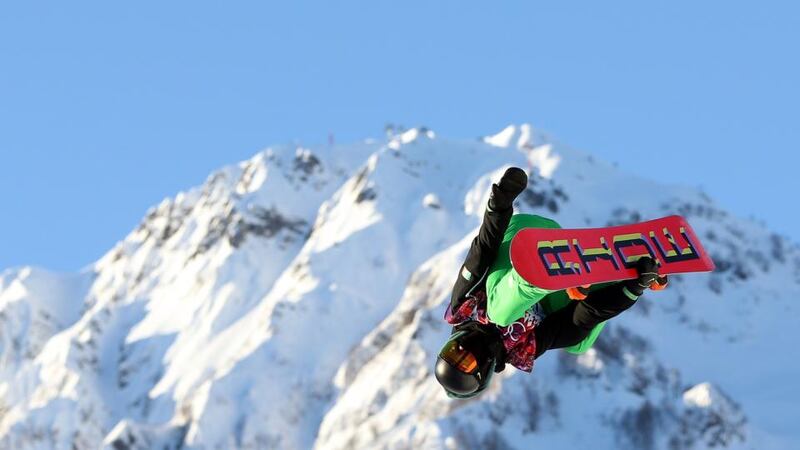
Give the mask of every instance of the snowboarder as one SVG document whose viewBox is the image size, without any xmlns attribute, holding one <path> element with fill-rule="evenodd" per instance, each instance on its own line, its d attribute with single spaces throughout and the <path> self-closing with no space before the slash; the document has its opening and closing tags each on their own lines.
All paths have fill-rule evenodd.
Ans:
<svg viewBox="0 0 800 450">
<path fill-rule="evenodd" d="M 573 353 L 583 353 L 591 347 L 608 320 L 631 307 L 646 288 L 663 289 L 667 283 L 666 276 L 659 278 L 657 262 L 648 257 L 637 260 L 638 278 L 624 281 L 569 289 L 565 291 L 548 291 L 524 281 L 511 266 L 509 248 L 511 240 L 519 229 L 530 227 L 561 228 L 555 221 L 540 216 L 525 214 L 513 215 L 513 200 L 527 188 L 527 174 L 520 168 L 512 167 L 505 172 L 498 183 L 492 185 L 492 190 L 480 229 L 472 243 L 453 289 L 450 302 L 445 313 L 445 320 L 454 326 L 450 337 L 439 352 L 435 367 L 435 377 L 451 398 L 468 398 L 477 395 L 488 387 L 493 374 L 504 370 L 506 363 L 526 372 L 532 372 L 534 360 L 550 349 L 562 348 Z"/>
</svg>

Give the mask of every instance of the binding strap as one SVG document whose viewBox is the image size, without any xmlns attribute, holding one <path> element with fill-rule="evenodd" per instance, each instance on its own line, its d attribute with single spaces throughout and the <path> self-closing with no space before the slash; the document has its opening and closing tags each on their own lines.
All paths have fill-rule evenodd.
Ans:
<svg viewBox="0 0 800 450">
<path fill-rule="evenodd" d="M 578 287 L 573 287 L 566 289 L 567 294 L 570 299 L 580 301 L 586 299 L 589 293 L 590 284 L 586 284 Z"/>
<path fill-rule="evenodd" d="M 665 276 L 659 276 L 649 287 L 653 290 L 657 291 L 666 289 L 668 285 L 668 278 L 665 274 Z"/>
</svg>

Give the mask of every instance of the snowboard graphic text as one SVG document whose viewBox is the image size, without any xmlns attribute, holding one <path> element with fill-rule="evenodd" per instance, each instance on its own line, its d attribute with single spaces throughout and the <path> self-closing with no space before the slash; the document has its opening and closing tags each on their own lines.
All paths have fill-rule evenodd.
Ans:
<svg viewBox="0 0 800 450">
<path fill-rule="evenodd" d="M 649 256 L 658 261 L 662 274 L 713 270 L 713 262 L 706 254 L 688 223 L 681 216 L 671 216 L 663 218 L 624 226 L 588 229 L 523 229 L 512 240 L 511 257 L 514 267 L 523 278 L 537 286 L 548 289 L 562 289 L 578 285 L 617 280 L 636 277 L 635 263 L 640 257 Z"/>
<path fill-rule="evenodd" d="M 578 238 L 572 239 L 572 247 L 567 239 L 550 241 L 544 240 L 538 242 L 538 254 L 549 275 L 568 275 L 580 273 L 582 267 L 588 273 L 592 272 L 590 263 L 602 261 L 609 261 L 616 270 L 620 270 L 620 260 L 625 268 L 635 268 L 635 261 L 644 256 L 649 256 L 658 260 L 653 249 L 657 249 L 661 259 L 668 263 L 700 258 L 684 228 L 680 227 L 680 233 L 686 243 L 686 248 L 680 248 L 666 227 L 661 230 L 664 237 L 672 248 L 666 251 L 654 231 L 649 231 L 649 239 L 642 233 L 637 233 L 614 235 L 612 239 L 614 250 L 610 249 L 605 237 L 600 236 L 600 247 L 590 248 L 582 248 Z M 581 264 L 571 262 L 565 263 L 562 254 L 568 257 L 572 255 L 577 257 Z M 625 255 L 625 248 L 633 248 L 637 250 L 628 250 L 631 254 Z"/>
</svg>

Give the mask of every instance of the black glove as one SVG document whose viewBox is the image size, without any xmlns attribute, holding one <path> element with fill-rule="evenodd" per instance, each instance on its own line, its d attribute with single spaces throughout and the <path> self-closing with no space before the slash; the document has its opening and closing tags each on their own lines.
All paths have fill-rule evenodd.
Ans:
<svg viewBox="0 0 800 450">
<path fill-rule="evenodd" d="M 655 283 L 666 285 L 666 277 L 660 277 L 658 273 L 658 264 L 652 257 L 641 257 L 636 263 L 636 267 L 638 274 L 638 278 L 625 281 L 624 286 L 634 295 L 639 296 L 648 288 Z"/>
<path fill-rule="evenodd" d="M 492 192 L 490 196 L 488 204 L 490 209 L 496 211 L 502 211 L 512 207 L 514 199 L 527 187 L 528 177 L 524 170 L 516 167 L 511 167 L 505 171 L 499 182 L 492 185 Z"/>
</svg>

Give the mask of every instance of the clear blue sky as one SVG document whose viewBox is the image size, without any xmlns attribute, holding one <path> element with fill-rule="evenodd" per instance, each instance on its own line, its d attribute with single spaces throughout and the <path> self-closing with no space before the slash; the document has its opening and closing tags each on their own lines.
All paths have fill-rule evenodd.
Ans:
<svg viewBox="0 0 800 450">
<path fill-rule="evenodd" d="M 670 160 L 675 172 L 658 174 L 660 178 L 702 187 L 733 213 L 763 219 L 774 229 L 799 241 L 797 202 L 800 141 L 800 57 L 800 5 L 796 2 L 638 2 L 475 2 L 451 1 L 357 2 L 140 2 L 5 2 L 0 11 L 0 268 L 29 264 L 60 270 L 76 270 L 94 261 L 136 226 L 149 206 L 203 181 L 214 168 L 246 158 L 267 145 L 286 142 L 323 143 L 331 131 L 339 142 L 380 136 L 385 122 L 429 126 L 442 136 L 470 138 L 494 132 L 511 122 L 530 122 L 565 142 L 632 170 L 655 169 L 654 161 Z"/>
</svg>

